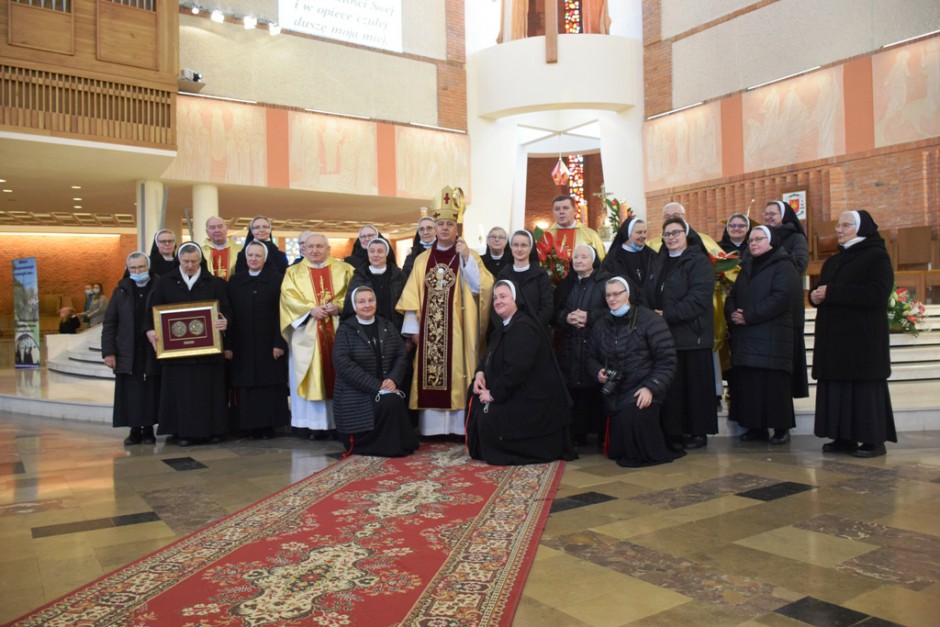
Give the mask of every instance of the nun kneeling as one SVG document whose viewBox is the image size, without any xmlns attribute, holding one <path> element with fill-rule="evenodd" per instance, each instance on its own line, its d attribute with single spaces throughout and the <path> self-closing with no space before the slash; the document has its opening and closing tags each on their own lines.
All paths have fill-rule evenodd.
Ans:
<svg viewBox="0 0 940 627">
<path fill-rule="evenodd" d="M 356 315 L 343 321 L 337 330 L 333 350 L 333 360 L 336 376 L 333 405 L 336 428 L 346 449 L 345 455 L 354 454 L 391 457 L 407 456 L 418 449 L 419 444 L 408 414 L 405 396 L 400 387 L 406 368 L 406 354 L 399 330 L 389 321 L 376 315 L 376 298 L 372 287 L 360 286 L 352 292 L 352 304 Z"/>
<path fill-rule="evenodd" d="M 686 454 L 681 450 L 675 451 L 670 448 L 660 421 L 660 410 L 677 370 L 677 357 L 671 332 L 663 318 L 649 309 L 631 304 L 629 283 L 624 277 L 616 276 L 606 282 L 604 295 L 610 312 L 594 324 L 588 351 L 588 366 L 602 385 L 601 391 L 608 414 L 607 455 L 622 467 L 638 467 L 670 462 Z"/>
<path fill-rule="evenodd" d="M 514 465 L 578 459 L 570 439 L 570 401 L 563 378 L 553 355 L 549 339 L 543 324 L 527 313 L 522 292 L 511 280 L 499 280 L 493 289 L 493 307 L 501 322 L 492 334 L 487 354 L 479 365 L 473 381 L 466 429 L 467 445 L 471 457 L 496 465 Z"/>
</svg>

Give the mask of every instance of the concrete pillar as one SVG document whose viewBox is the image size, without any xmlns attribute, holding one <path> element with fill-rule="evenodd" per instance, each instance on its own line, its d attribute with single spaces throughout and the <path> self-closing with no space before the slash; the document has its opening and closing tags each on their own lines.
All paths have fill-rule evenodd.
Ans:
<svg viewBox="0 0 940 627">
<path fill-rule="evenodd" d="M 193 207 L 191 212 L 193 224 L 193 228 L 192 241 L 201 245 L 206 238 L 205 222 L 211 217 L 219 215 L 218 187 L 214 185 L 204 184 L 198 184 L 193 186 Z"/>
<path fill-rule="evenodd" d="M 601 156 L 603 175 L 606 191 L 631 207 L 636 215 L 646 218 L 646 203 L 643 156 L 643 115 L 640 107 L 633 107 L 621 112 L 598 112 L 600 130 Z"/>
<path fill-rule="evenodd" d="M 149 254 L 154 236 L 157 230 L 165 226 L 165 204 L 167 191 L 162 182 L 150 180 L 138 180 L 135 185 L 136 191 L 136 212 L 138 249 Z"/>
</svg>

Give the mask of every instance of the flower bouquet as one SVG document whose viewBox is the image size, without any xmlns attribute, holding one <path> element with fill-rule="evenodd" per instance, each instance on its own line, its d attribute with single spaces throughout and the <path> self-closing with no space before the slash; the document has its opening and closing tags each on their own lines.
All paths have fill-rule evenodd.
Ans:
<svg viewBox="0 0 940 627">
<path fill-rule="evenodd" d="M 740 255 L 736 252 L 726 253 L 722 251 L 714 254 L 710 252 L 708 254 L 713 267 L 716 283 L 721 288 L 725 295 L 729 294 L 734 282 L 734 280 L 727 275 L 731 270 L 738 268 L 741 262 Z"/>
<path fill-rule="evenodd" d="M 571 257 L 571 252 L 560 239 L 556 244 L 554 236 L 549 232 L 537 227 L 533 234 L 536 241 L 536 247 L 541 267 L 546 269 L 553 286 L 557 286 L 568 273 Z"/>
<path fill-rule="evenodd" d="M 904 288 L 900 288 L 896 286 L 889 297 L 887 305 L 887 315 L 891 332 L 910 333 L 916 337 L 920 330 L 917 325 L 923 323 L 926 317 L 926 307 L 918 301 L 911 299 L 909 291 Z"/>
</svg>

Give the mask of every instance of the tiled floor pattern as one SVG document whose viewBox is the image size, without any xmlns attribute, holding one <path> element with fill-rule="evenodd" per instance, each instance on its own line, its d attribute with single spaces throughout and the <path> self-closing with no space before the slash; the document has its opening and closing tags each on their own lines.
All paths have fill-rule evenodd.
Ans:
<svg viewBox="0 0 940 627">
<path fill-rule="evenodd" d="M 622 469 L 585 447 L 580 460 L 568 464 L 514 623 L 522 626 L 717 625 L 937 625 L 940 617 L 940 432 L 906 433 L 886 457 L 868 460 L 821 454 L 818 439 L 801 435 L 782 448 L 712 437 L 708 447 L 671 464 L 638 470 Z M 122 447 L 123 431 L 92 425 L 0 413 L 0 622 L 9 620 L 334 463 L 340 446 L 335 442 L 312 442 L 286 437 L 260 442 L 233 439 L 218 445 L 182 449 L 161 440 L 156 446 Z"/>
</svg>

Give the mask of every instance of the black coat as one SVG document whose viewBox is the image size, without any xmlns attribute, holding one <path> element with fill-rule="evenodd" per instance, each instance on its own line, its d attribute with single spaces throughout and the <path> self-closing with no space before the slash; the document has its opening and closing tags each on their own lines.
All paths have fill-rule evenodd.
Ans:
<svg viewBox="0 0 940 627">
<path fill-rule="evenodd" d="M 634 393 L 642 387 L 648 388 L 654 396 L 654 400 L 661 403 L 675 375 L 677 367 L 677 357 L 672 335 L 666 322 L 656 313 L 642 306 L 634 306 L 623 316 L 618 318 L 609 313 L 599 320 L 593 327 L 588 352 L 587 365 L 595 378 L 601 369 L 617 370 L 624 377 L 617 385 L 615 394 L 605 397 L 608 411 L 614 412 L 635 401 Z"/>
<path fill-rule="evenodd" d="M 116 374 L 142 374 L 151 375 L 159 372 L 156 356 L 146 336 L 146 318 L 152 319 L 149 299 L 157 279 L 151 272 L 151 280 L 145 287 L 136 291 L 136 297 L 144 300 L 143 307 L 136 310 L 135 282 L 128 278 L 120 280 L 112 296 L 104 316 L 101 340 L 102 356 L 115 356 L 117 361 L 115 370 Z"/>
<path fill-rule="evenodd" d="M 673 335 L 676 350 L 712 349 L 714 336 L 714 272 L 708 257 L 698 249 L 690 245 L 681 255 L 662 287 L 663 316 Z M 668 252 L 664 245 L 654 261 L 644 289 L 645 303 L 650 304 L 656 302 L 655 292 L 660 289 L 660 279 Z"/>
<path fill-rule="evenodd" d="M 755 258 L 749 258 L 742 264 L 740 273 L 725 303 L 725 315 L 730 333 L 732 365 L 772 370 L 793 371 L 793 333 L 792 310 L 794 293 L 802 295 L 800 278 L 788 252 L 781 246 L 766 252 L 758 265 Z M 737 309 L 743 309 L 746 325 L 738 325 L 731 322 L 731 314 Z"/>
<path fill-rule="evenodd" d="M 342 433 L 357 433 L 372 430 L 374 426 L 374 410 L 375 398 L 384 379 L 392 379 L 400 389 L 406 368 L 406 355 L 403 342 L 398 329 L 389 321 L 376 315 L 374 324 L 378 325 L 378 336 L 381 352 L 382 377 L 376 376 L 376 357 L 368 338 L 355 317 L 344 320 L 337 329 L 333 349 L 333 362 L 336 375 L 333 403 L 333 411 L 338 431 Z"/>
<path fill-rule="evenodd" d="M 827 287 L 826 298 L 817 308 L 813 369 L 813 377 L 818 380 L 853 380 L 868 381 L 883 380 L 890 376 L 889 332 L 886 308 L 894 283 L 894 275 L 884 241 L 879 235 L 874 235 L 825 260 L 818 283 L 813 288 L 823 285 Z"/>
<path fill-rule="evenodd" d="M 495 419 L 500 439 L 521 440 L 554 433 L 571 423 L 570 400 L 551 348 L 546 330 L 527 314 L 518 311 L 507 325 L 503 325 L 501 319 L 491 337 L 488 351 L 476 370 L 484 373 L 486 384 L 494 399 L 488 411 Z"/>
<path fill-rule="evenodd" d="M 397 312 L 395 308 L 402 294 L 405 282 L 405 275 L 397 266 L 387 265 L 385 275 L 379 276 L 371 274 L 368 263 L 355 271 L 348 285 L 341 315 L 342 320 L 355 316 L 352 299 L 352 295 L 355 288 L 365 285 L 371 287 L 376 291 L 377 303 L 377 309 L 376 314 L 392 322 L 400 331 L 403 321 L 403 315 Z M 387 281 L 388 294 L 390 298 L 388 303 L 381 303 L 379 284 Z"/>
<path fill-rule="evenodd" d="M 282 276 L 272 268 L 264 267 L 259 275 L 255 277 L 246 272 L 234 273 L 227 284 L 227 290 L 234 316 L 226 333 L 228 347 L 233 351 L 232 374 L 232 384 L 239 387 L 286 385 L 288 380 L 288 358 L 286 354 L 287 346 L 280 333 L 279 310 L 280 289 Z M 275 347 L 285 351 L 285 355 L 275 360 L 272 352 Z"/>
<path fill-rule="evenodd" d="M 186 287 L 179 270 L 173 272 L 160 278 L 157 282 L 151 294 L 151 306 L 218 300 L 219 313 L 227 319 L 229 324 L 233 324 L 233 313 L 226 290 L 226 282 L 210 274 L 204 267 L 199 277 L 191 290 Z M 166 361 L 171 365 L 178 365 L 217 362 L 221 363 L 225 360 L 223 354 L 215 354 L 191 357 L 177 357 Z M 152 316 L 147 316 L 145 322 L 145 332 L 154 329 Z M 223 342 L 224 348 L 228 349 L 228 334 L 223 331 Z"/>
<path fill-rule="evenodd" d="M 605 285 L 609 275 L 600 271 L 594 271 L 590 276 L 574 281 L 565 301 L 557 303 L 553 324 L 560 334 L 560 342 L 558 348 L 558 357 L 559 365 L 569 387 L 576 388 L 595 387 L 599 386 L 595 370 L 592 374 L 587 367 L 588 346 L 594 324 L 609 312 L 605 298 Z M 566 321 L 567 316 L 576 309 L 588 312 L 587 325 L 583 328 L 574 327 Z"/>
<path fill-rule="evenodd" d="M 525 272 L 516 272 L 512 264 L 502 269 L 496 280 L 511 280 L 523 294 L 524 302 L 527 303 L 528 309 L 537 320 L 547 327 L 551 323 L 554 311 L 553 287 L 545 269 L 536 264 L 531 264 Z M 493 325 L 502 325 L 499 318 L 492 309 L 490 319 Z"/>
<path fill-rule="evenodd" d="M 809 262 L 809 249 L 807 239 L 794 223 L 785 223 L 774 229 L 780 234 L 782 246 L 790 253 L 793 262 L 796 266 L 801 276 L 805 273 Z"/>
<path fill-rule="evenodd" d="M 809 396 L 804 334 L 805 326 L 805 308 L 802 278 L 806 271 L 809 261 L 809 251 L 807 239 L 795 223 L 788 222 L 775 229 L 780 236 L 782 247 L 788 251 L 800 277 L 800 289 L 793 294 L 792 315 L 792 322 L 794 335 L 793 346 L 794 350 L 793 359 L 794 364 L 792 382 L 793 396 L 797 398 Z"/>
</svg>

